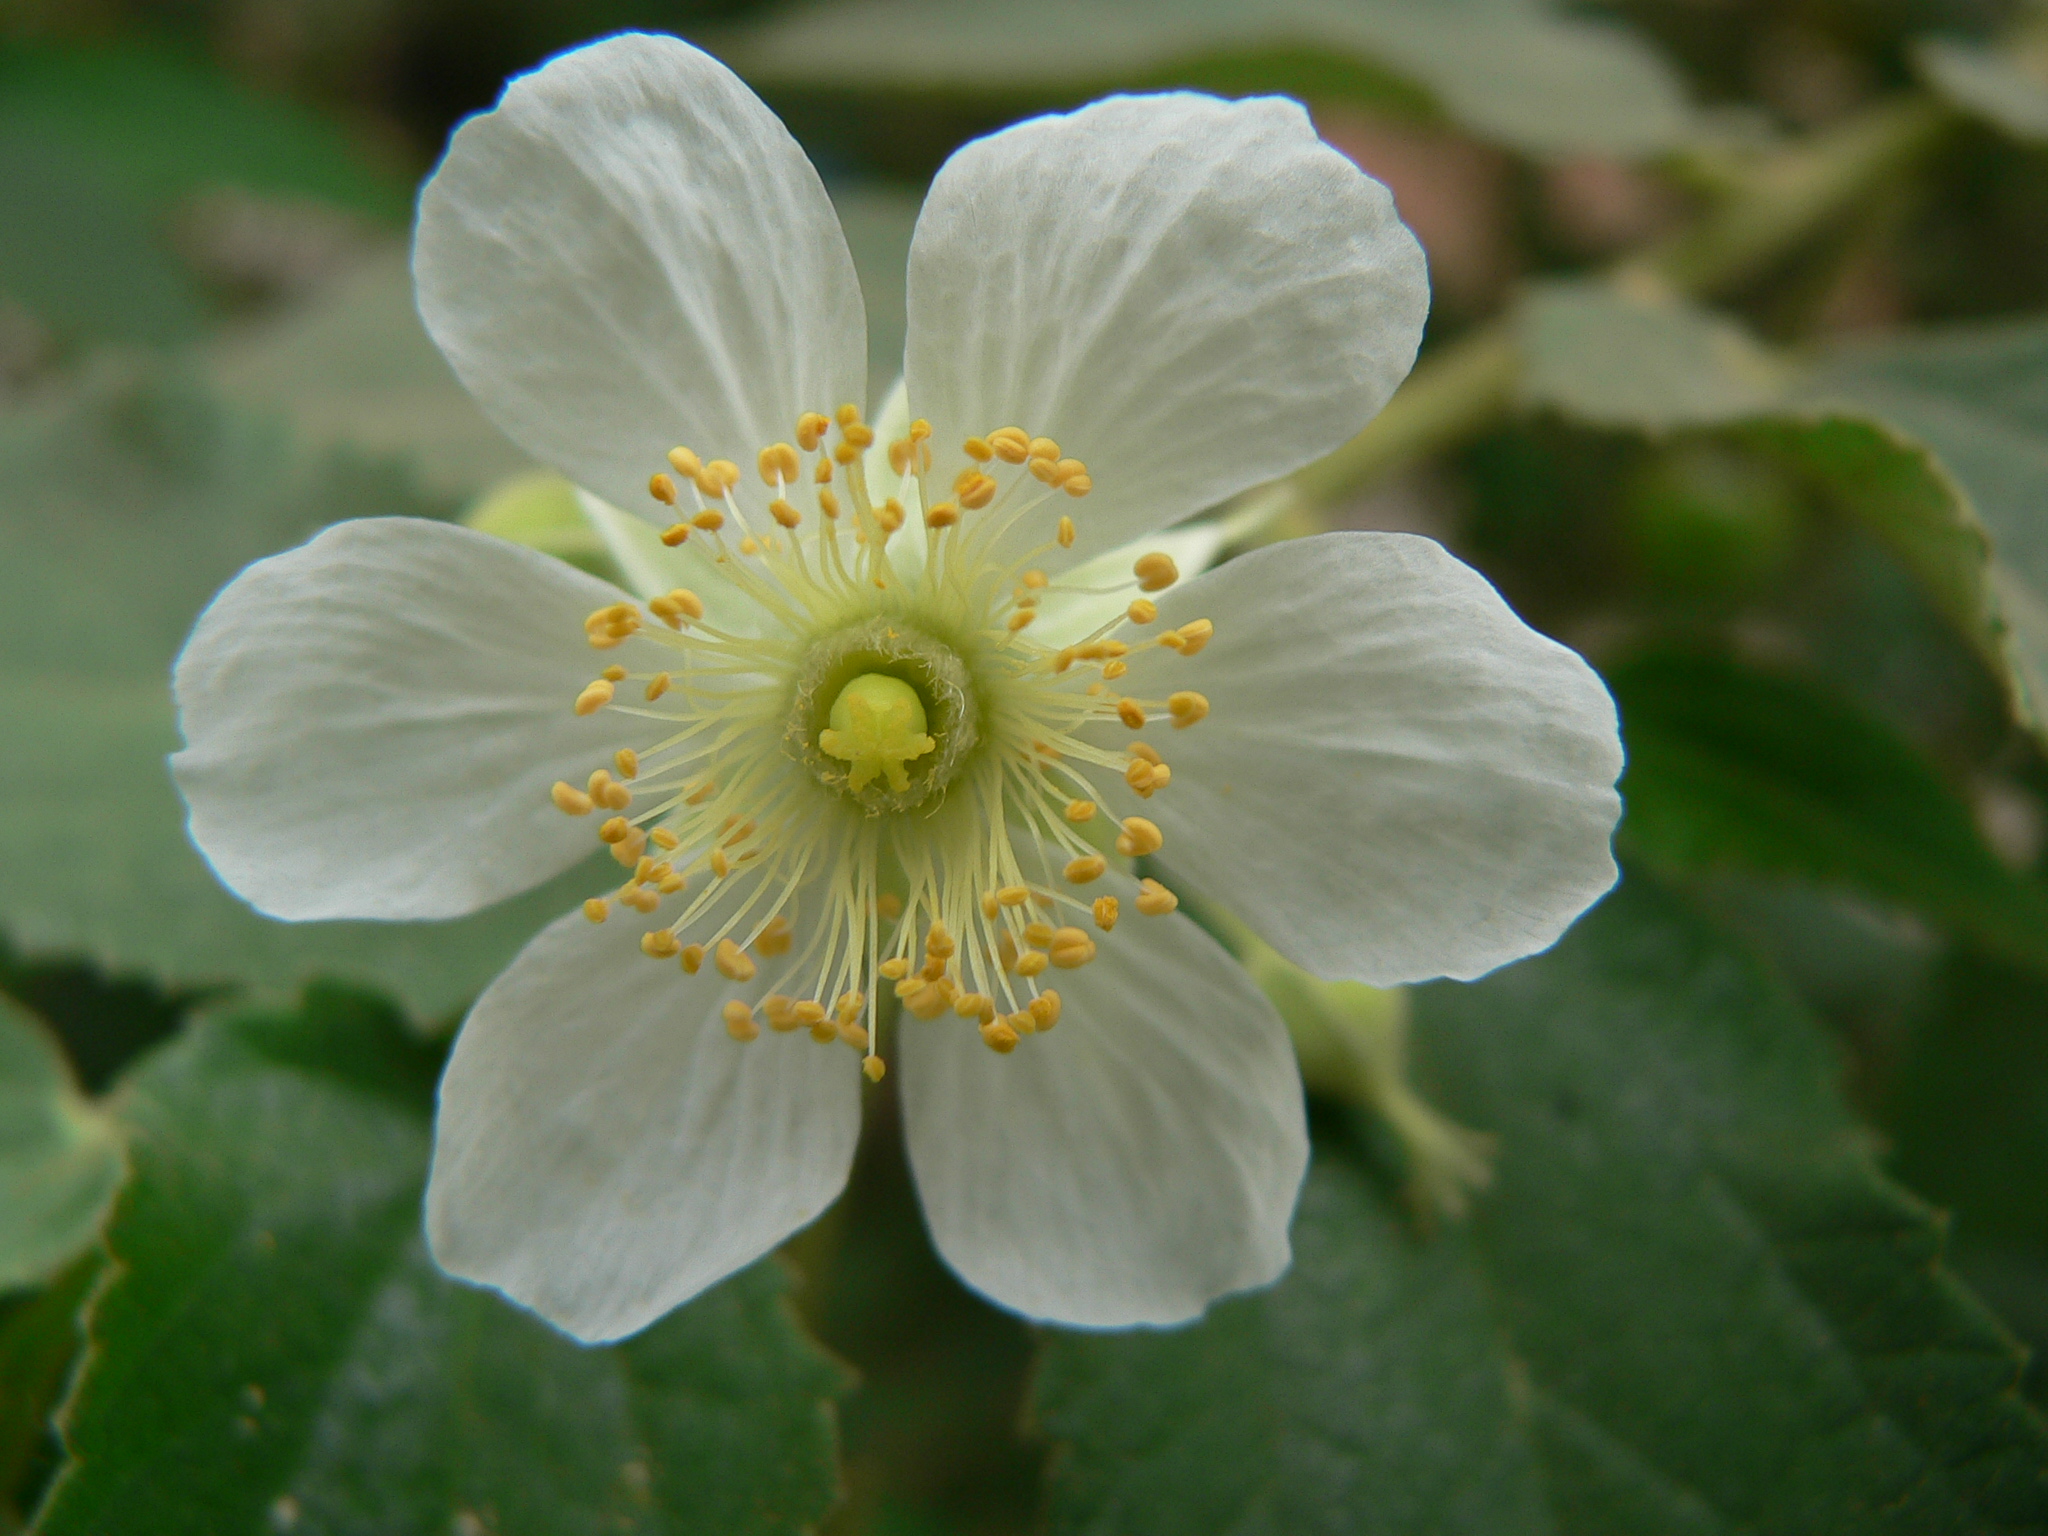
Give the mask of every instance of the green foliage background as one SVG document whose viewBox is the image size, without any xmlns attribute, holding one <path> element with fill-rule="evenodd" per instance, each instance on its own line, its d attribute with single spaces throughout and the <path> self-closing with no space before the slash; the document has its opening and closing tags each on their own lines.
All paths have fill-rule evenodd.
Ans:
<svg viewBox="0 0 2048 1536">
<path fill-rule="evenodd" d="M 0 27 L 0 1533 L 831 1532 L 838 1536 L 1011 1536 L 1015 1533 L 1595 1533 L 2048 1532 L 2048 1083 L 2048 12 L 2002 0 L 827 0 L 791 8 L 684 0 L 15 0 Z M 1181 1331 L 1099 1335 L 1029 1329 L 959 1287 L 924 1238 L 885 1087 L 843 1201 L 780 1253 L 620 1346 L 589 1351 L 432 1269 L 418 1232 L 433 1080 L 464 1005 L 582 879 L 449 925 L 269 924 L 220 889 L 188 842 L 162 757 L 176 744 L 166 671 L 196 612 L 241 565 L 349 515 L 455 516 L 600 568 L 604 551 L 470 406 L 413 319 L 403 245 L 412 192 L 454 122 L 548 52 L 627 25 L 677 30 L 721 52 L 782 111 L 828 176 L 867 288 L 877 389 L 901 348 L 903 257 L 922 182 L 965 136 L 1109 90 L 1174 86 L 1301 96 L 1330 140 L 1388 181 L 1430 251 L 1436 302 L 1421 364 L 1381 419 L 1338 454 L 1230 507 L 1235 548 L 1334 526 L 1426 531 L 1486 572 L 1530 622 L 1585 652 L 1616 693 L 1628 752 L 1623 885 L 1550 952 L 1479 981 L 1390 996 L 1312 982 L 1207 913 L 1290 1019 L 1309 1082 L 1316 1151 L 1286 1279 Z"/>
</svg>

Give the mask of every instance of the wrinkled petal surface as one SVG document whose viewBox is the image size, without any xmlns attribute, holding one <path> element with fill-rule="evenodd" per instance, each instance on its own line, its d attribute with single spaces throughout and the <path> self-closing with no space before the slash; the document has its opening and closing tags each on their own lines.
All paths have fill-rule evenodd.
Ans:
<svg viewBox="0 0 2048 1536">
<path fill-rule="evenodd" d="M 857 279 L 837 218 L 814 169 L 775 116 L 722 63 L 674 38 L 627 34 L 568 53 L 509 83 L 496 108 L 464 122 L 422 193 L 413 255 L 419 307 L 432 337 L 492 420 L 523 449 L 620 508 L 657 515 L 646 486 L 675 444 L 736 461 L 750 477 L 760 448 L 791 437 L 798 413 L 865 399 L 865 320 Z"/>
<path fill-rule="evenodd" d="M 1134 913 L 1129 882 L 1107 882 L 1121 889 L 1126 916 L 1085 968 L 1047 972 L 1064 1002 L 1057 1026 L 1000 1057 L 984 1045 L 973 1022 L 946 1015 L 930 1023 L 906 1017 L 900 1029 L 901 1082 L 910 1158 L 928 1226 L 938 1250 L 965 1282 L 1001 1305 L 1038 1320 L 1076 1326 L 1170 1325 L 1192 1319 L 1219 1296 L 1276 1279 L 1289 1262 L 1288 1226 L 1308 1156 L 1300 1081 L 1285 1027 L 1244 972 L 1211 938 L 1183 916 L 1143 917 Z"/>
<path fill-rule="evenodd" d="M 587 1343 L 623 1338 L 762 1255 L 828 1207 L 845 1183 L 859 1131 L 859 1058 L 843 1046 L 821 1047 L 801 1032 L 740 1043 L 729 1038 L 719 1010 L 735 994 L 752 1003 L 767 987 L 764 979 L 736 989 L 708 967 L 693 978 L 640 952 L 638 939 L 652 924 L 622 910 L 599 926 L 574 913 L 546 928 L 480 998 L 458 1036 L 440 1088 L 427 1207 L 428 1236 L 437 1263 L 458 1277 L 495 1288 Z"/>
<path fill-rule="evenodd" d="M 1412 364 L 1428 302 L 1425 260 L 1384 188 L 1318 139 L 1302 107 L 1277 97 L 1228 102 L 1195 93 L 1109 98 L 1073 113 L 1035 118 L 962 147 L 937 174 L 915 229 L 908 270 L 907 380 L 912 408 L 932 421 L 941 450 L 1006 424 L 1051 437 L 1088 465 L 1095 489 L 1079 504 L 1060 497 L 1028 532 L 1036 544 L 1060 511 L 1073 512 L 1084 533 L 1072 556 L 1048 552 L 1048 565 L 1092 556 L 1301 466 L 1353 436 L 1384 404 Z"/>
<path fill-rule="evenodd" d="M 224 882 L 263 913 L 287 919 L 456 917 L 538 884 L 594 849 L 592 825 L 558 812 L 547 793 L 558 777 L 580 784 L 620 741 L 618 717 L 576 717 L 572 703 L 601 666 L 582 638 L 584 617 L 624 594 L 556 559 L 481 533 L 421 519 L 368 519 L 337 524 L 301 547 L 250 565 L 203 612 L 175 667 L 174 687 L 185 745 L 171 766 L 188 805 L 190 834 Z"/>
<path fill-rule="evenodd" d="M 1603 683 L 1577 654 L 1525 626 L 1484 578 L 1426 537 L 1340 532 L 1266 547 L 1223 565 L 1162 599 L 1160 626 L 1210 617 L 1216 636 L 1194 659 L 1152 652 L 1126 685 L 1135 694 L 1191 689 L 1210 700 L 1211 715 L 1185 730 L 1152 726 L 1147 734 L 1172 768 L 1171 785 L 1141 806 L 1167 838 L 1159 859 L 1170 874 L 1239 915 L 1285 956 L 1319 975 L 1385 986 L 1445 976 L 1466 980 L 1550 945 L 1617 877 L 1610 849 L 1622 756 L 1614 705 Z"/>
</svg>

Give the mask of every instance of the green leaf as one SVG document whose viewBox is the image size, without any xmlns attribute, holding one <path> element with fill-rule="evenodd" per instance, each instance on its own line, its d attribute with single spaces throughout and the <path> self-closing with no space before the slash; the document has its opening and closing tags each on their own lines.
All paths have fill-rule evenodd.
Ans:
<svg viewBox="0 0 2048 1536">
<path fill-rule="evenodd" d="M 1957 108 L 1979 118 L 2023 143 L 2048 143 L 2048 81 L 2024 53 L 1957 38 L 1933 37 L 1916 41 L 1911 50 L 1911 59 L 1926 83 Z"/>
<path fill-rule="evenodd" d="M 1313 99 L 1356 98 L 1449 120 L 1483 138 L 1540 156 L 1587 152 L 1639 157 L 1674 148 L 1693 132 L 1694 121 L 1674 75 L 1650 48 L 1615 26 L 1565 15 L 1538 0 L 1204 0 L 1053 0 L 1022 17 L 1002 0 L 860 0 L 852 4 L 814 5 L 733 35 L 724 55 L 747 77 L 768 89 L 823 88 L 860 94 L 912 95 L 1022 113 L 1039 106 L 1077 103 L 1119 88 L 1187 85 L 1240 94 L 1281 91 Z"/>
<path fill-rule="evenodd" d="M 1885 723 L 1799 675 L 1752 667 L 1722 655 L 1658 653 L 1636 657 L 1606 674 L 1621 711 L 1628 764 L 1623 782 L 1625 847 L 1658 866 L 1686 872 L 1734 868 L 1808 880 L 1912 913 L 1989 951 L 2039 968 L 2048 967 L 2048 891 L 2004 866 L 1985 844 L 1969 811 L 1918 752 Z"/>
<path fill-rule="evenodd" d="M 89 1250 L 41 1289 L 0 1304 L 0 1533 L 13 1536 L 24 1527 L 55 1464 L 58 1448 L 51 1419 L 83 1341 L 79 1315 L 104 1262 L 99 1252 Z"/>
<path fill-rule="evenodd" d="M 258 917 L 220 885 L 185 836 L 183 811 L 164 760 L 179 745 L 167 683 L 172 660 L 200 609 L 246 562 L 291 546 L 340 516 L 440 512 L 401 468 L 341 453 L 309 462 L 279 426 L 221 406 L 205 391 L 173 375 L 109 370 L 33 410 L 0 418 L 0 713 L 10 724 L 0 762 L 0 924 L 23 953 L 83 953 L 110 971 L 143 971 L 177 988 L 232 981 L 290 990 L 315 974 L 358 979 L 391 989 L 422 1016 L 440 1016 L 462 1006 L 540 926 L 590 893 L 592 878 L 577 871 L 471 918 L 438 924 L 280 924 Z"/>
<path fill-rule="evenodd" d="M 61 1416 L 69 1460 L 36 1525 L 42 1536 L 129 1530 L 172 1536 L 246 1532 L 793 1532 L 814 1526 L 836 1496 L 832 1400 L 845 1374 L 796 1328 L 779 1268 L 760 1264 L 621 1346 L 581 1348 L 495 1296 L 442 1278 L 423 1251 L 420 1212 L 435 1061 L 380 1004 L 319 992 L 300 1015 L 206 1022 L 139 1072 L 128 1087 L 134 1171 L 107 1232 L 116 1273 L 96 1297 L 88 1322 L 88 1362 Z"/>
<path fill-rule="evenodd" d="M 102 1215 L 121 1180 L 124 1167 L 121 1136 L 112 1119 L 80 1092 L 58 1045 L 38 1022 L 5 998 L 0 998 L 0 1291 L 44 1280 L 93 1241 Z"/>
<path fill-rule="evenodd" d="M 1525 405 L 1546 407 L 1591 425 L 1657 432 L 1744 417 L 1768 410 L 1782 396 L 1789 370 L 1732 322 L 1674 296 L 1631 295 L 1605 282 L 1558 280 L 1530 284 L 1519 309 L 1519 340 L 1523 356 L 1521 395 Z"/>
<path fill-rule="evenodd" d="M 1772 977 L 1672 898 L 1633 878 L 1549 953 L 1473 985 L 1436 984 L 1417 993 L 1417 1042 L 1452 1114 L 1499 1137 L 1498 1182 L 1467 1229 L 1424 1243 L 1394 1228 L 1342 1148 L 1322 1140 L 1295 1230 L 1295 1266 L 1273 1289 L 1220 1304 L 1200 1326 L 1167 1334 L 1049 1336 L 1038 1392 L 1043 1427 L 1066 1446 L 1055 1462 L 1053 1529 L 1063 1532 L 1507 1533 L 1898 1533 L 2048 1530 L 2048 1428 L 2015 1394 L 2020 1356 L 2009 1336 L 1941 1265 L 1941 1229 L 1930 1212 L 1883 1179 L 1835 1091 L 1831 1048 Z"/>
</svg>

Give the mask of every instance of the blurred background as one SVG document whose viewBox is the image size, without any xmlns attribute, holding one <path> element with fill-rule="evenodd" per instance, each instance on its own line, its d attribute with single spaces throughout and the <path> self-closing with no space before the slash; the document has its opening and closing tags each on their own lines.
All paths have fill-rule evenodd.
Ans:
<svg viewBox="0 0 2048 1536">
<path fill-rule="evenodd" d="M 67 1396 L 74 1474 L 38 1530 L 830 1530 L 835 1532 L 2048 1529 L 2048 1378 L 2018 1348 L 2048 1334 L 2048 13 L 1994 0 L 845 0 L 0 0 L 0 989 L 13 999 L 0 1052 L 0 1532 L 26 1527 L 68 1456 L 49 1419 Z M 164 679 L 193 616 L 238 567 L 348 515 L 453 517 L 603 569 L 563 487 L 525 462 L 473 410 L 413 318 L 406 244 L 412 198 L 454 124 L 550 53 L 626 27 L 678 32 L 730 61 L 792 126 L 838 201 L 867 295 L 876 399 L 901 357 L 903 260 L 924 182 L 965 138 L 1112 90 L 1181 86 L 1302 98 L 1326 139 L 1388 184 L 1429 253 L 1435 302 L 1421 366 L 1381 421 L 1330 460 L 1227 508 L 1238 546 L 1333 526 L 1427 533 L 1485 572 L 1529 622 L 1587 654 L 1617 694 L 1628 751 L 1625 889 L 1557 954 L 1478 987 L 1387 998 L 1316 987 L 1249 953 L 1304 1045 L 1319 1143 L 1292 1286 L 1166 1343 L 1048 1342 L 956 1286 L 928 1250 L 883 1096 L 847 1198 L 775 1268 L 720 1291 L 635 1354 L 578 1354 L 484 1298 L 440 1300 L 410 1227 L 438 1039 L 526 935 L 585 892 L 578 876 L 454 924 L 274 926 L 240 908 L 188 847 L 162 756 L 176 744 Z M 80 1304 L 117 1271 L 133 1278 L 94 1326 L 102 1376 L 78 1376 Z M 265 1234 L 315 1233 L 287 1278 L 256 1280 Z M 374 1184 L 390 1219 L 334 1215 Z M 243 1009 L 239 1035 L 193 1023 Z"/>
</svg>

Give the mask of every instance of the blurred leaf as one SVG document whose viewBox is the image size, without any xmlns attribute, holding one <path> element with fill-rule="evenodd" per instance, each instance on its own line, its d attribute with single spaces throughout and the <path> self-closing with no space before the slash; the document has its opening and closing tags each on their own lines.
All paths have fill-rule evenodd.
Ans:
<svg viewBox="0 0 2048 1536">
<path fill-rule="evenodd" d="M 531 462 L 485 419 L 427 335 L 415 309 L 408 253 L 395 245 L 346 272 L 307 303 L 268 323 L 231 335 L 209 349 L 205 373 L 227 400 L 252 412 L 279 412 L 289 420 L 306 447 L 406 457 L 435 494 L 460 497 L 475 493 L 502 477 L 529 467 Z"/>
<path fill-rule="evenodd" d="M 1522 397 L 1525 404 L 1547 407 L 1591 425 L 1657 431 L 1737 418 L 1767 410 L 1781 395 L 1788 371 L 1734 323 L 1675 297 L 1632 296 L 1605 282 L 1560 280 L 1531 284 L 1520 311 L 1520 342 L 1523 352 Z"/>
<path fill-rule="evenodd" d="M 88 1324 L 91 1357 L 61 1416 L 70 1460 L 36 1526 L 40 1533 L 396 1532 L 794 1532 L 816 1524 L 836 1490 L 831 1404 L 845 1374 L 796 1328 L 779 1268 L 760 1264 L 624 1344 L 599 1350 L 576 1345 L 494 1295 L 445 1280 L 424 1253 L 420 1213 L 436 1062 L 384 1007 L 338 993 L 313 993 L 301 1014 L 206 1022 L 148 1064 L 129 1084 L 134 1172 L 107 1233 L 117 1275 L 95 1298 Z"/>
<path fill-rule="evenodd" d="M 9 214 L 0 224 L 0 289 L 56 330 L 97 338 L 166 343 L 195 333 L 207 306 L 193 275 L 173 256 L 169 239 L 175 206 L 204 190 L 226 186 L 329 203 L 394 224 L 406 218 L 409 202 L 406 179 L 371 166 L 335 125 L 292 103 L 250 91 L 213 66 L 166 49 L 135 44 L 95 47 L 14 41 L 0 44 L 0 190 Z"/>
<path fill-rule="evenodd" d="M 179 988 L 229 981 L 289 989 L 315 974 L 377 982 L 428 1018 L 460 1008 L 537 928 L 588 893 L 577 871 L 474 917 L 434 924 L 279 924 L 257 916 L 221 886 L 189 842 L 164 758 L 179 745 L 167 683 L 171 662 L 202 605 L 247 562 L 289 546 L 341 516 L 439 512 L 400 469 L 340 453 L 309 463 L 280 428 L 224 407 L 192 383 L 150 372 L 108 371 L 28 412 L 0 417 L 0 703 L 11 729 L 0 757 L 0 925 L 22 953 L 83 953 L 111 971 L 140 970 Z"/>
<path fill-rule="evenodd" d="M 1804 879 L 1912 913 L 1990 952 L 2048 970 L 2048 891 L 2006 867 L 1985 844 L 1969 811 L 1922 756 L 1881 721 L 1805 678 L 1712 655 L 1656 652 L 1633 659 L 1606 673 L 1621 712 L 1628 762 L 1623 784 L 1625 846 L 1656 865 L 1675 870 L 1743 869 Z"/>
<path fill-rule="evenodd" d="M 83 1340 L 79 1314 L 104 1261 L 98 1251 L 88 1251 L 41 1289 L 0 1305 L 0 1532 L 13 1533 L 26 1524 L 26 1514 L 38 1501 L 42 1482 L 53 1469 L 58 1448 L 51 1418 Z"/>
<path fill-rule="evenodd" d="M 1448 119 L 1483 138 L 1544 157 L 1589 152 L 1639 158 L 1675 147 L 1693 131 L 1693 117 L 1675 78 L 1654 50 L 1611 24 L 1570 16 L 1538 0 L 1156 0 L 1050 0 L 1023 13 L 1001 0 L 857 0 L 802 9 L 735 35 L 723 52 L 736 68 L 766 89 L 817 87 L 896 97 L 909 93 L 1003 107 L 1016 116 L 1040 106 L 1076 104 L 1118 88 L 1188 85 L 1237 94 L 1280 91 L 1312 99 L 1353 98 Z"/>
<path fill-rule="evenodd" d="M 111 1118 L 79 1092 L 61 1050 L 42 1025 L 6 999 L 0 997 L 0 1291 L 44 1280 L 93 1241 L 103 1212 L 121 1181 L 124 1166 L 121 1137 Z"/>
<path fill-rule="evenodd" d="M 1928 84 L 1953 105 L 2026 143 L 2048 143 L 2048 82 L 2013 52 L 1962 39 L 1939 37 L 1919 40 L 1911 49 L 1912 61 Z"/>
<path fill-rule="evenodd" d="M 1768 973 L 1665 894 L 1633 879 L 1550 952 L 1469 987 L 1440 982 L 1417 993 L 1417 1038 L 1454 1114 L 1500 1137 L 1499 1183 L 1468 1230 L 1423 1245 L 1391 1228 L 1337 1148 L 1321 1145 L 1297 1224 L 1295 1266 L 1272 1290 L 1219 1304 L 1202 1325 L 1173 1333 L 1050 1336 L 1038 1394 L 1047 1428 L 1069 1446 L 1054 1481 L 1055 1530 L 1140 1535 L 1155 1531 L 1458 1533 L 1945 1532 L 2048 1529 L 2048 1428 L 2015 1395 L 2021 1356 L 2009 1336 L 1940 1264 L 1941 1230 L 1930 1212 L 1881 1178 L 1836 1093 L 1829 1046 Z"/>
</svg>

